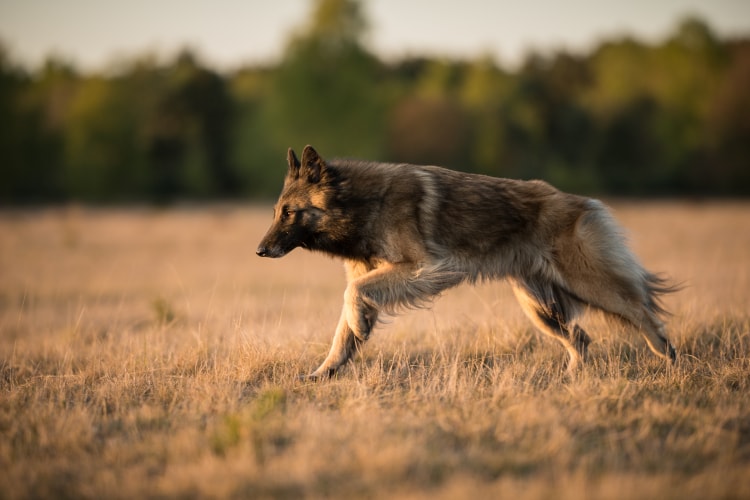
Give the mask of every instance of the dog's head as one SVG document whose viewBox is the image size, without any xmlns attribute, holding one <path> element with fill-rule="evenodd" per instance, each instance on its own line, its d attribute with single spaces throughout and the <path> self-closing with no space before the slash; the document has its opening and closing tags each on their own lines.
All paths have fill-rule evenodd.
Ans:
<svg viewBox="0 0 750 500">
<path fill-rule="evenodd" d="M 326 163 L 310 145 L 304 148 L 301 162 L 290 147 L 287 158 L 288 169 L 280 196 L 275 206 L 273 223 L 260 243 L 256 252 L 259 256 L 277 258 L 285 255 L 296 247 L 310 248 L 320 230 L 321 220 L 326 211 L 327 198 L 325 190 Z"/>
</svg>

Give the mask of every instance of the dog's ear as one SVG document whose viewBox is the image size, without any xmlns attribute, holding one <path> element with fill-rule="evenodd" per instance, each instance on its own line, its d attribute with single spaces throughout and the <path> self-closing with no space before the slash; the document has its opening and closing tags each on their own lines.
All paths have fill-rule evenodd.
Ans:
<svg viewBox="0 0 750 500">
<path fill-rule="evenodd" d="M 292 148 L 289 147 L 287 157 L 288 167 L 288 171 L 287 175 L 292 178 L 298 178 L 300 169 L 300 162 L 297 157 Z"/>
<path fill-rule="evenodd" d="M 302 155 L 302 159 L 300 171 L 300 175 L 304 175 L 310 183 L 317 183 L 321 180 L 322 173 L 326 166 L 325 162 L 318 154 L 312 146 L 308 145 L 304 148 Z"/>
</svg>

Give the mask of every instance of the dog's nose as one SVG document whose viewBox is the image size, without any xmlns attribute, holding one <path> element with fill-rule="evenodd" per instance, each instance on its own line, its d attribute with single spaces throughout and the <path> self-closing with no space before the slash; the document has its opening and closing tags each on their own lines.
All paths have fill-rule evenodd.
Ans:
<svg viewBox="0 0 750 500">
<path fill-rule="evenodd" d="M 261 246 L 256 250 L 256 254 L 261 257 L 263 257 L 267 256 L 268 252 L 267 248 L 263 246 Z"/>
</svg>

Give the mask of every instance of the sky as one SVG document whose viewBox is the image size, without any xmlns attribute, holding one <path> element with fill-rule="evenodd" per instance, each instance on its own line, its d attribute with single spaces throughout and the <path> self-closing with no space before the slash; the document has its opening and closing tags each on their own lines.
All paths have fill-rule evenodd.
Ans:
<svg viewBox="0 0 750 500">
<path fill-rule="evenodd" d="M 206 63 L 227 70 L 247 64 L 271 64 L 279 60 L 290 33 L 304 24 L 312 5 L 310 0 L 0 0 L 0 41 L 13 60 L 32 68 L 38 66 L 50 55 L 61 57 L 86 70 L 106 69 L 110 64 L 146 53 L 168 58 L 186 46 L 195 50 Z M 366 39 L 370 49 L 385 59 L 396 59 L 409 55 L 443 56 L 464 58 L 491 55 L 498 63 L 511 66 L 519 64 L 530 50 L 544 51 L 562 49 L 578 52 L 589 50 L 605 38 L 630 34 L 651 42 L 663 39 L 687 15 L 699 15 L 719 34 L 726 36 L 750 36 L 750 0 L 365 0 L 363 4 L 371 29 Z"/>
</svg>

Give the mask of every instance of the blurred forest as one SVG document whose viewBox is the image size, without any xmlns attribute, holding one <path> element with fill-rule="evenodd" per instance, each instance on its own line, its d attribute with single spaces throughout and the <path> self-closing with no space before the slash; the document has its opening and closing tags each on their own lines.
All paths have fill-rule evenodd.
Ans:
<svg viewBox="0 0 750 500">
<path fill-rule="evenodd" d="M 366 45 L 368 22 L 356 0 L 316 0 L 306 24 L 290 34 L 282 60 L 272 67 L 247 67 L 223 73 L 205 65 L 195 53 L 187 49 L 166 63 L 149 54 L 133 57 L 99 73 L 82 73 L 61 58 L 50 58 L 41 68 L 27 69 L 0 45 L 0 203 L 168 201 L 233 197 L 271 199 L 278 193 L 285 170 L 285 148 L 313 144 L 325 156 L 355 157 L 385 161 L 437 164 L 461 170 L 518 178 L 543 178 L 563 189 L 582 193 L 634 196 L 750 196 L 750 39 L 721 39 L 699 18 L 683 19 L 664 40 L 651 44 L 627 37 L 605 40 L 587 54 L 530 53 L 519 69 L 506 70 L 488 56 L 465 61 L 414 57 L 395 61 L 382 61 Z"/>
</svg>

